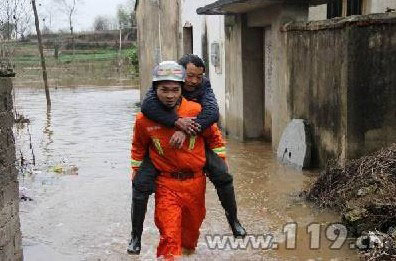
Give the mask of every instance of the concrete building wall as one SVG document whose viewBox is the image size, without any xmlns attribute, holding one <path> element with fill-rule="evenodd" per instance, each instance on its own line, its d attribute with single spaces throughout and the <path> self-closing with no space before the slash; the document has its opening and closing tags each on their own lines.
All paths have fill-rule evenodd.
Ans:
<svg viewBox="0 0 396 261">
<path fill-rule="evenodd" d="M 17 175 L 17 171 L 14 164 L 16 159 L 15 156 L 15 147 L 13 139 L 12 127 L 14 122 L 13 115 L 13 108 L 11 92 L 12 90 L 12 83 L 10 78 L 0 78 L 0 162 L 0 260 L 23 260 L 22 254 L 21 237 L 19 215 L 19 193 Z"/>
<path fill-rule="evenodd" d="M 286 54 L 287 47 L 284 46 L 283 40 L 283 36 L 280 29 L 284 24 L 289 22 L 304 21 L 308 20 L 308 12 L 309 8 L 308 5 L 284 5 L 279 15 L 272 25 L 274 29 L 273 38 L 275 46 L 276 43 L 276 48 L 274 48 L 274 66 L 275 68 L 272 81 L 274 88 L 273 96 L 272 131 L 272 146 L 275 152 L 276 151 L 282 134 L 288 123 L 291 115 L 291 110 L 290 105 L 288 102 L 290 98 L 290 91 L 287 87 L 289 84 L 290 79 L 288 71 L 284 70 L 288 66 Z"/>
<path fill-rule="evenodd" d="M 243 126 L 244 134 L 244 139 L 257 138 L 262 138 L 264 134 L 264 79 L 263 75 L 264 69 L 264 58 L 263 49 L 264 43 L 263 32 L 264 32 L 263 28 L 257 27 L 248 27 L 246 14 L 245 16 L 244 14 L 242 22 L 242 68 L 243 86 L 244 122 Z"/>
<path fill-rule="evenodd" d="M 234 16 L 226 17 L 227 21 L 225 47 L 226 53 L 225 58 L 226 80 L 226 116 L 227 122 L 226 127 L 226 131 L 230 137 L 240 140 L 243 140 L 244 136 L 243 127 L 244 118 L 243 87 L 243 81 L 241 73 L 243 71 L 242 64 L 242 18 L 240 15 Z"/>
<path fill-rule="evenodd" d="M 348 89 L 347 93 L 348 105 L 348 119 L 347 130 L 348 152 L 347 157 L 352 158 L 360 156 L 396 142 L 396 32 L 396 12 L 391 15 L 382 15 L 385 17 L 393 17 L 393 20 L 382 20 L 378 18 L 378 24 L 371 25 L 366 27 L 351 27 L 348 31 Z"/>
<path fill-rule="evenodd" d="M 136 16 L 138 31 L 139 63 L 140 88 L 141 92 L 141 98 L 144 97 L 147 90 L 151 85 L 151 76 L 154 65 L 165 60 L 177 60 L 180 56 L 179 52 L 180 48 L 179 45 L 180 41 L 179 36 L 179 27 L 180 15 L 179 0 L 148 0 L 146 1 L 139 1 L 136 11 Z"/>
<path fill-rule="evenodd" d="M 288 122 L 289 109 L 278 104 L 287 104 L 288 95 L 287 90 L 283 88 L 283 81 L 286 77 L 279 70 L 283 65 L 284 50 L 279 46 L 280 40 L 280 27 L 285 23 L 293 21 L 308 20 L 308 5 L 278 4 L 255 10 L 239 17 L 232 22 L 226 22 L 226 93 L 228 102 L 226 107 L 227 123 L 227 130 L 230 135 L 239 139 L 246 139 L 263 137 L 265 133 L 269 134 L 265 122 L 265 118 L 271 118 L 271 132 L 272 142 L 276 148 L 284 127 Z M 268 66 L 265 65 L 265 45 L 271 42 L 272 62 L 268 60 Z M 266 79 L 265 70 L 271 67 L 271 78 Z M 265 30 L 271 25 L 271 33 L 266 33 L 271 39 L 265 39 Z M 242 71 L 238 71 L 238 67 L 230 62 L 242 64 Z M 267 97 L 265 91 L 269 88 L 269 94 Z M 239 110 L 242 104 L 244 111 Z M 239 119 L 239 115 L 243 115 L 243 119 Z M 232 21 L 232 15 L 227 20 Z M 265 83 L 270 84 L 266 88 Z M 241 89 L 236 92 L 235 88 Z M 241 37 L 239 40 L 233 38 Z M 266 113 L 264 108 L 268 109 Z"/>
<path fill-rule="evenodd" d="M 247 15 L 241 15 L 236 17 L 228 17 L 226 32 L 226 86 L 226 98 L 227 104 L 226 111 L 227 123 L 226 127 L 228 134 L 232 137 L 240 140 L 263 137 L 264 119 L 264 79 L 263 74 L 264 70 L 263 39 L 263 28 L 252 28 L 248 27 L 248 19 Z"/>
<path fill-rule="evenodd" d="M 283 106 L 290 108 L 289 117 L 288 121 L 294 118 L 302 119 L 306 119 L 310 125 L 311 134 L 313 138 L 313 143 L 312 162 L 316 165 L 324 165 L 328 160 L 333 158 L 340 159 L 345 155 L 346 147 L 345 141 L 346 127 L 346 101 L 345 101 L 347 86 L 347 73 L 348 65 L 346 49 L 347 44 L 343 30 L 334 30 L 330 31 L 307 32 L 295 31 L 290 31 L 285 35 L 286 41 L 285 46 L 287 66 L 288 84 L 286 87 L 289 98 Z"/>
<path fill-rule="evenodd" d="M 270 141 L 272 138 L 272 110 L 273 106 L 272 102 L 273 90 L 274 87 L 272 83 L 272 75 L 274 71 L 273 60 L 273 48 L 275 47 L 273 43 L 272 29 L 270 25 L 264 28 L 264 61 L 263 59 L 264 65 L 264 95 L 263 93 L 264 99 L 264 138 Z"/>
<path fill-rule="evenodd" d="M 383 14 L 381 15 L 361 16 L 352 22 L 342 18 L 336 22 L 332 21 L 312 22 L 308 24 L 300 23 L 290 24 L 285 28 L 287 32 L 283 33 L 283 44 L 286 54 L 284 71 L 287 78 L 283 85 L 288 94 L 288 99 L 279 105 L 290 109 L 289 121 L 293 118 L 304 118 L 311 124 L 314 140 L 314 163 L 323 166 L 329 158 L 335 158 L 342 162 L 349 158 L 354 158 L 378 149 L 396 141 L 396 73 L 394 69 L 396 65 L 396 14 Z"/>
</svg>

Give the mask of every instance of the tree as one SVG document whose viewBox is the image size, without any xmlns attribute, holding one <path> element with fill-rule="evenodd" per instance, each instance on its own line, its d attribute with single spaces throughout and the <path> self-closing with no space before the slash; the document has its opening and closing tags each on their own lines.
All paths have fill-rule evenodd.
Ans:
<svg viewBox="0 0 396 261">
<path fill-rule="evenodd" d="M 74 23 L 74 18 L 76 14 L 77 10 L 77 4 L 81 4 L 84 2 L 81 0 L 53 0 L 54 2 L 63 13 L 67 15 L 70 33 L 72 41 L 73 54 L 74 54 L 75 48 L 74 29 L 73 25 Z"/>
<path fill-rule="evenodd" d="M 107 17 L 103 16 L 97 16 L 94 21 L 93 27 L 94 31 L 100 31 L 109 30 L 110 28 L 111 22 Z"/>
<path fill-rule="evenodd" d="M 122 5 L 118 5 L 117 10 L 117 20 L 120 28 L 130 28 L 133 26 L 134 22 L 134 1 L 130 2 L 127 2 L 129 3 Z"/>
<path fill-rule="evenodd" d="M 0 35 L 2 39 L 7 40 L 11 40 L 12 36 L 15 32 L 15 28 L 16 28 L 15 24 L 11 23 L 7 21 L 5 22 L 1 21 L 0 24 Z"/>
<path fill-rule="evenodd" d="M 30 9 L 30 0 L 0 0 L 0 24 L 1 34 L 5 40 L 17 39 L 24 36 L 25 32 L 30 28 L 32 19 L 32 15 Z"/>
</svg>

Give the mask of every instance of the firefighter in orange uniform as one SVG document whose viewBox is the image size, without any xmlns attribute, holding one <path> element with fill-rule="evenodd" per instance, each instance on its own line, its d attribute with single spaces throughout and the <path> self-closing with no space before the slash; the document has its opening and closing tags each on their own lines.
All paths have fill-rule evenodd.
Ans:
<svg viewBox="0 0 396 261">
<path fill-rule="evenodd" d="M 171 258 L 182 255 L 182 248 L 191 251 L 195 249 L 199 236 L 199 229 L 205 216 L 205 194 L 206 180 L 203 170 L 205 163 L 205 143 L 224 159 L 225 155 L 225 145 L 217 125 L 212 126 L 204 131 L 201 135 L 186 137 L 184 133 L 174 128 L 170 128 L 148 119 L 140 112 L 136 118 L 131 152 L 133 173 L 137 171 L 147 152 L 156 168 L 161 172 L 156 181 L 155 206 L 155 223 L 160 232 L 160 241 L 157 250 L 157 257 Z M 153 81 L 159 100 L 168 110 L 175 110 L 180 117 L 196 117 L 201 111 L 200 104 L 182 98 L 181 91 L 185 73 L 183 67 L 174 62 L 161 62 L 153 71 Z M 176 143 L 170 142 L 171 136 Z M 175 148 L 174 144 L 178 144 Z"/>
</svg>

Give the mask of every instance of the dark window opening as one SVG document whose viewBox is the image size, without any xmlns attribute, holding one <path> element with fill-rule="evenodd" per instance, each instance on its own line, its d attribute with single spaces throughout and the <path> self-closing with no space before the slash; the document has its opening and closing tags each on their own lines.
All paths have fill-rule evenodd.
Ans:
<svg viewBox="0 0 396 261">
<path fill-rule="evenodd" d="M 347 16 L 354 15 L 361 15 L 362 13 L 362 0 L 348 0 L 347 5 Z"/>
<path fill-rule="evenodd" d="M 336 0 L 329 2 L 327 5 L 327 19 L 330 19 L 336 17 L 341 17 L 342 15 L 342 11 L 343 1 L 341 0 Z"/>
<path fill-rule="evenodd" d="M 191 27 L 183 27 L 183 42 L 184 54 L 192 54 L 193 52 L 193 27 L 189 26 Z"/>
</svg>

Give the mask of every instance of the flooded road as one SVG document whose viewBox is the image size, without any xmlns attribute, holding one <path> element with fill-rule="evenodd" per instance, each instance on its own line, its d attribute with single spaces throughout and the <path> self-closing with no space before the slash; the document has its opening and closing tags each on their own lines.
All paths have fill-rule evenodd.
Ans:
<svg viewBox="0 0 396 261">
<path fill-rule="evenodd" d="M 29 128 L 15 128 L 17 143 L 27 161 L 35 161 L 36 165 L 27 169 L 20 177 L 20 190 L 34 201 L 21 201 L 20 212 L 25 260 L 154 260 L 159 235 L 153 219 L 153 197 L 151 197 L 143 234 L 143 249 L 141 255 L 137 257 L 126 255 L 126 248 L 130 233 L 130 220 L 131 184 L 129 179 L 130 155 L 130 140 L 134 118 L 139 109 L 136 104 L 139 100 L 139 91 L 117 87 L 109 88 L 84 88 L 72 89 L 60 88 L 51 92 L 53 106 L 51 112 L 46 113 L 45 96 L 42 90 L 19 88 L 15 90 L 15 108 L 30 120 Z M 299 199 L 297 195 L 312 179 L 312 173 L 304 173 L 281 166 L 273 158 L 270 144 L 259 142 L 240 143 L 229 140 L 227 154 L 229 167 L 234 175 L 240 219 L 251 235 L 272 235 L 280 244 L 277 250 L 249 247 L 245 249 L 212 249 L 205 235 L 231 234 L 212 183 L 208 182 L 206 200 L 207 214 L 201 230 L 201 235 L 196 253 L 183 259 L 195 260 L 359 260 L 356 251 L 345 248 L 332 250 L 328 247 L 332 242 L 324 238 L 326 224 L 339 221 L 333 213 L 319 211 Z M 315 250 L 310 250 L 310 238 L 321 238 L 321 246 Z M 316 234 L 308 232 L 314 222 L 324 227 Z M 295 240 L 283 227 L 293 230 L 297 223 Z M 295 242 L 295 249 L 286 249 L 285 245 Z"/>
</svg>

